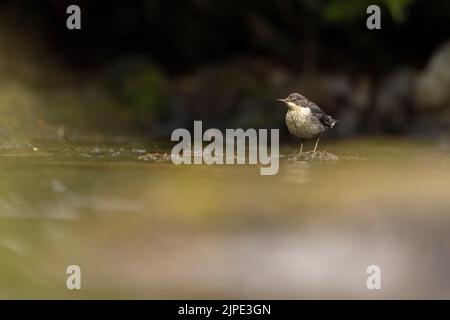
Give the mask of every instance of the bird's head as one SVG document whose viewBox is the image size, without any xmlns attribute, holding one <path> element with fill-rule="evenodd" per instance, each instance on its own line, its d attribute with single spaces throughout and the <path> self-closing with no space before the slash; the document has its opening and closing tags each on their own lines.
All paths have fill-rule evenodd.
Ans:
<svg viewBox="0 0 450 320">
<path fill-rule="evenodd" d="M 287 98 L 283 99 L 276 99 L 279 101 L 283 102 L 290 108 L 297 108 L 302 107 L 302 103 L 306 102 L 307 100 L 305 97 L 298 93 L 291 93 Z"/>
</svg>

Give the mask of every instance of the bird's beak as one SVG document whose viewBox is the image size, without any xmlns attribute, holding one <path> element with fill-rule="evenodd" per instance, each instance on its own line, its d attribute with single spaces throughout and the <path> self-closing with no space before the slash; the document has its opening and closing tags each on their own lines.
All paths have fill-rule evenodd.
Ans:
<svg viewBox="0 0 450 320">
<path fill-rule="evenodd" d="M 286 99 L 277 99 L 277 101 L 286 102 Z"/>
</svg>

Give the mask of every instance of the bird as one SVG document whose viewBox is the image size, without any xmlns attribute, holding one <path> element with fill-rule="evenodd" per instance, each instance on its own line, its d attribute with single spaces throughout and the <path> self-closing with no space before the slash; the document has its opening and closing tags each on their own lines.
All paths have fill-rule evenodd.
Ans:
<svg viewBox="0 0 450 320">
<path fill-rule="evenodd" d="M 298 93 L 294 92 L 284 99 L 276 99 L 287 105 L 288 109 L 285 120 L 288 129 L 291 134 L 301 139 L 300 155 L 303 151 L 304 140 L 315 138 L 316 141 L 313 153 L 316 152 L 320 140 L 320 136 L 335 126 L 338 121 L 325 113 L 322 109 L 313 102 Z"/>
</svg>

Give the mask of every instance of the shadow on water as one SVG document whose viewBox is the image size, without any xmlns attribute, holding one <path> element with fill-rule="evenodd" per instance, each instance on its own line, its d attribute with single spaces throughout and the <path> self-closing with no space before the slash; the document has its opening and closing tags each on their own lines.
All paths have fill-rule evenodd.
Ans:
<svg viewBox="0 0 450 320">
<path fill-rule="evenodd" d="M 141 145 L 89 145 L 37 146 L 37 150 L 8 148 L 0 150 L 0 268 L 0 298 L 18 297 L 151 298 L 221 297 L 240 298 L 336 298 L 355 297 L 366 298 L 449 298 L 450 281 L 447 275 L 450 265 L 449 233 L 450 191 L 450 153 L 433 144 L 419 146 L 406 140 L 376 139 L 344 141 L 322 147 L 339 156 L 338 161 L 289 161 L 283 157 L 276 176 L 259 176 L 259 166 L 176 166 L 169 162 L 142 158 L 146 153 L 163 154 L 169 150 Z M 84 289 L 76 292 L 65 289 L 66 267 L 72 264 L 80 265 L 83 276 Z M 383 290 L 375 292 L 366 289 L 366 267 L 372 264 L 380 265 L 383 273 Z M 284 155 L 291 153 L 293 149 L 287 146 L 281 149 Z"/>
</svg>

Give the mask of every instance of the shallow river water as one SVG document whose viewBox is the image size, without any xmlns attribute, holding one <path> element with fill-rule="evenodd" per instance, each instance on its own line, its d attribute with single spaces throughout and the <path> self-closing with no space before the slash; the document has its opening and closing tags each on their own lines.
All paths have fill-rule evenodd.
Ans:
<svg viewBox="0 0 450 320">
<path fill-rule="evenodd" d="M 36 148 L 0 148 L 0 298 L 450 298 L 450 150 L 434 141 L 418 141 L 381 138 L 326 142 L 320 147 L 339 156 L 339 160 L 318 162 L 281 160 L 279 174 L 272 176 L 260 176 L 259 166 L 249 165 L 233 166 L 181 165 L 138 158 L 149 152 L 169 152 L 150 145 L 37 144 Z M 81 290 L 68 290 L 66 269 L 70 264 L 81 267 Z M 377 264 L 381 269 L 381 290 L 368 290 L 366 267 Z M 280 151 L 285 155 L 294 151 L 293 146 L 283 146 Z"/>
</svg>

